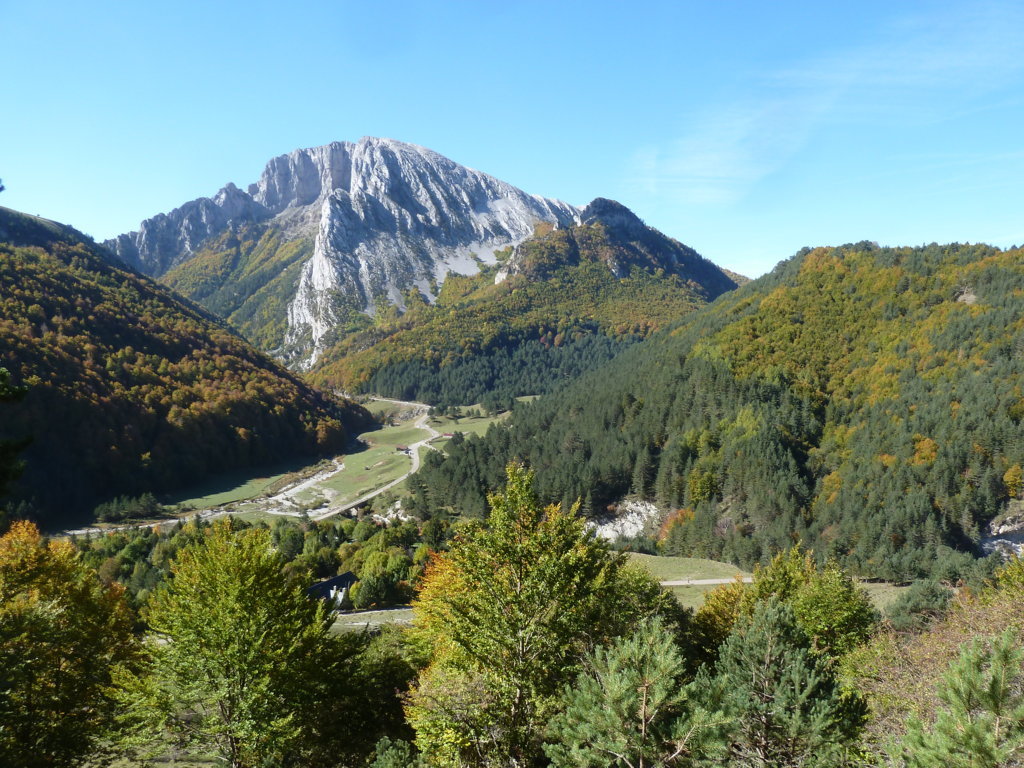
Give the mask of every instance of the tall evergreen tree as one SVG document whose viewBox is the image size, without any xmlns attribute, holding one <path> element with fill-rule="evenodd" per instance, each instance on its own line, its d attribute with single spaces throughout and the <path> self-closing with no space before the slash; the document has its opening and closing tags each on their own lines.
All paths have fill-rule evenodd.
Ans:
<svg viewBox="0 0 1024 768">
<path fill-rule="evenodd" d="M 634 465 L 632 479 L 632 491 L 636 496 L 642 500 L 650 498 L 653 468 L 651 458 L 650 450 L 645 446 L 642 450 L 638 452 Z"/>
<path fill-rule="evenodd" d="M 542 732 L 557 707 L 562 687 L 577 675 L 585 651 L 626 632 L 643 616 L 669 607 L 664 594 L 651 578 L 625 566 L 624 556 L 614 554 L 587 529 L 575 509 L 540 505 L 533 489 L 533 475 L 521 465 L 509 465 L 506 491 L 490 497 L 491 513 L 488 524 L 473 523 L 453 543 L 449 552 L 436 555 L 427 571 L 415 609 L 420 633 L 431 649 L 431 663 L 420 676 L 406 711 L 422 756 L 432 765 L 500 765 L 520 768 L 542 764 Z"/>
<path fill-rule="evenodd" d="M 860 701 L 843 696 L 827 660 L 811 652 L 811 642 L 800 628 L 791 608 L 774 598 L 757 605 L 749 619 L 741 622 L 723 645 L 716 667 L 718 685 L 723 693 L 725 708 L 736 716 L 738 725 L 730 747 L 731 764 L 744 768 L 761 768 L 819 766 L 823 768 L 843 765 L 846 752 L 862 727 L 864 712 Z"/>
<path fill-rule="evenodd" d="M 645 620 L 633 635 L 616 640 L 609 648 L 598 648 L 588 659 L 586 669 L 566 691 L 564 708 L 552 721 L 550 733 L 555 742 L 544 747 L 555 768 L 649 768 L 656 766 L 694 766 L 724 754 L 730 719 L 720 711 L 711 712 L 701 707 L 697 684 L 685 684 L 686 666 L 672 635 L 658 618 Z"/>
</svg>

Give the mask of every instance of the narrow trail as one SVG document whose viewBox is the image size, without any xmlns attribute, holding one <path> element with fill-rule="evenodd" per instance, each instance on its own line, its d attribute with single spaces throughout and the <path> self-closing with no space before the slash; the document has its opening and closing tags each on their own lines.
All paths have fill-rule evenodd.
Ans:
<svg viewBox="0 0 1024 768">
<path fill-rule="evenodd" d="M 665 587 L 678 586 L 702 586 L 721 585 L 734 583 L 737 579 L 733 578 L 726 579 L 719 578 L 715 579 L 690 579 L 661 581 L 660 585 Z M 752 583 L 754 578 L 746 576 L 742 578 L 742 583 Z"/>
</svg>

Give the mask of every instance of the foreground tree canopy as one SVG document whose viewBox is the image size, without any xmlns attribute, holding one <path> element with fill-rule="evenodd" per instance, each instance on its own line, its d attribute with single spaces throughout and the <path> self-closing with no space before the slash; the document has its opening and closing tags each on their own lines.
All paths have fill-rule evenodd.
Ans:
<svg viewBox="0 0 1024 768">
<path fill-rule="evenodd" d="M 563 707 L 552 722 L 545 750 L 556 768 L 600 768 L 611 765 L 623 768 L 647 768 L 653 766 L 689 766 L 724 757 L 735 718 L 723 710 L 706 708 L 708 680 L 689 681 L 687 666 L 675 638 L 657 617 L 644 620 L 633 635 L 616 639 L 609 648 L 597 648 L 576 681 L 565 689 Z"/>
<path fill-rule="evenodd" d="M 932 728 L 928 729 L 918 720 L 911 721 L 904 754 L 909 768 L 928 768 L 939 764 L 953 768 L 1000 768 L 1017 765 L 1024 761 L 1024 652 L 1012 629 L 992 639 L 976 639 L 962 648 L 959 658 L 953 662 L 937 689 L 937 696 L 943 705 Z"/>
<path fill-rule="evenodd" d="M 626 632 L 646 615 L 671 611 L 671 604 L 651 578 L 626 566 L 624 556 L 610 553 L 606 544 L 594 538 L 574 509 L 540 505 L 534 492 L 532 473 L 515 464 L 509 466 L 506 491 L 490 498 L 491 516 L 487 524 L 473 524 L 456 539 L 449 552 L 436 556 L 428 568 L 416 603 L 418 632 L 430 649 L 430 664 L 420 675 L 406 711 L 421 753 L 433 765 L 532 765 L 541 757 L 543 729 L 557 708 L 562 686 L 574 678 L 586 651 Z"/>
<path fill-rule="evenodd" d="M 321 603 L 306 598 L 303 582 L 291 582 L 282 571 L 284 563 L 265 528 L 234 531 L 227 521 L 216 524 L 204 538 L 180 552 L 172 568 L 173 579 L 155 592 L 146 615 L 153 634 L 147 664 L 141 674 L 121 680 L 129 734 L 124 741 L 141 757 L 163 754 L 169 743 L 190 752 L 218 754 L 232 768 L 285 764 L 331 765 L 350 749 L 354 731 L 368 719 L 363 715 L 331 716 L 337 710 L 368 706 L 368 702 L 353 699 L 362 673 L 355 660 L 364 640 L 356 635 L 336 636 L 329 631 L 333 620 Z"/>
<path fill-rule="evenodd" d="M 0 540 L 0 764 L 14 768 L 41 766 L 77 766 L 102 747 L 101 740 L 114 719 L 116 703 L 110 692 L 116 669 L 137 659 L 138 644 L 133 631 L 133 621 L 119 586 L 104 586 L 93 571 L 83 565 L 74 547 L 66 542 L 45 543 L 32 523 L 16 522 Z"/>
<path fill-rule="evenodd" d="M 899 634 L 872 612 L 863 593 L 835 563 L 818 564 L 807 552 L 793 547 L 756 572 L 752 585 L 738 582 L 713 590 L 693 616 L 589 532 L 575 510 L 539 504 L 529 471 L 512 464 L 506 492 L 493 497 L 490 521 L 458 524 L 449 548 L 428 555 L 429 565 L 418 578 L 415 627 L 335 634 L 324 610 L 304 590 L 331 530 L 307 523 L 299 540 L 285 528 L 231 521 L 175 526 L 172 535 L 113 533 L 74 545 L 45 541 L 30 524 L 16 523 L 0 544 L 0 764 L 14 766 L 144 765 L 215 758 L 234 768 L 484 768 L 664 768 L 812 766 L 1013 768 L 1024 745 L 1024 713 L 1021 631 L 1024 621 L 1024 561 L 1011 561 L 986 585 L 958 590 L 947 613 Z M 119 586 L 103 584 L 122 571 L 101 555 L 104 540 L 172 572 L 134 594 L 142 622 L 135 620 Z M 339 525 L 337 547 L 348 551 L 360 539 L 369 564 L 394 543 L 415 535 L 415 523 L 379 526 L 351 520 Z M 148 582 L 133 565 L 128 584 Z"/>
</svg>

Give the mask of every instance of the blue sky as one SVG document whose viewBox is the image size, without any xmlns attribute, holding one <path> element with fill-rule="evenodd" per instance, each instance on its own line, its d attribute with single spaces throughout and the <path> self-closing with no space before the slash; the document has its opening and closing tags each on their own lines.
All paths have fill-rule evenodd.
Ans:
<svg viewBox="0 0 1024 768">
<path fill-rule="evenodd" d="M 6 186 L 0 204 L 66 222 L 101 239 L 136 228 L 140 220 L 232 183 L 255 182 L 268 159 L 295 149 L 374 134 L 420 144 L 535 193 L 582 205 L 598 195 L 620 200 L 651 224 L 725 266 L 755 277 L 804 246 L 871 240 L 895 246 L 948 241 L 1024 244 L 1024 5 L 1017 2 L 599 2 L 341 2 L 36 2 L 0 0 L 0 106 L 0 176 Z"/>
</svg>

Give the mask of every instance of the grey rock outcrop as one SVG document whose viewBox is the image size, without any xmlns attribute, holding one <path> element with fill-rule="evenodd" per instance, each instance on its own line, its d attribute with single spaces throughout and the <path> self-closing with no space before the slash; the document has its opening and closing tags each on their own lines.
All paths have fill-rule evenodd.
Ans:
<svg viewBox="0 0 1024 768">
<path fill-rule="evenodd" d="M 404 291 L 415 287 L 429 299 L 448 273 L 475 274 L 483 263 L 494 263 L 494 252 L 524 241 L 541 221 L 560 227 L 580 223 L 580 210 L 566 203 L 531 195 L 493 177 L 458 164 L 428 149 L 387 139 L 365 138 L 356 143 L 342 142 L 292 152 L 270 160 L 259 180 L 244 191 L 230 183 L 213 197 L 194 200 L 173 211 L 144 221 L 136 232 L 124 234 L 106 243 L 123 261 L 156 278 L 192 258 L 210 242 L 241 224 L 258 223 L 281 229 L 286 239 L 314 238 L 313 253 L 303 265 L 288 307 L 285 344 L 277 353 L 294 367 L 305 368 L 314 363 L 343 312 L 354 309 L 372 313 L 381 300 L 402 307 Z"/>
<path fill-rule="evenodd" d="M 219 235 L 236 223 L 261 221 L 269 218 L 268 212 L 248 194 L 230 183 L 211 198 L 200 198 L 189 202 L 168 214 L 160 214 L 143 222 L 138 231 L 121 235 L 104 243 L 127 264 L 148 275 L 157 277 L 191 258 L 209 240 Z"/>
</svg>

